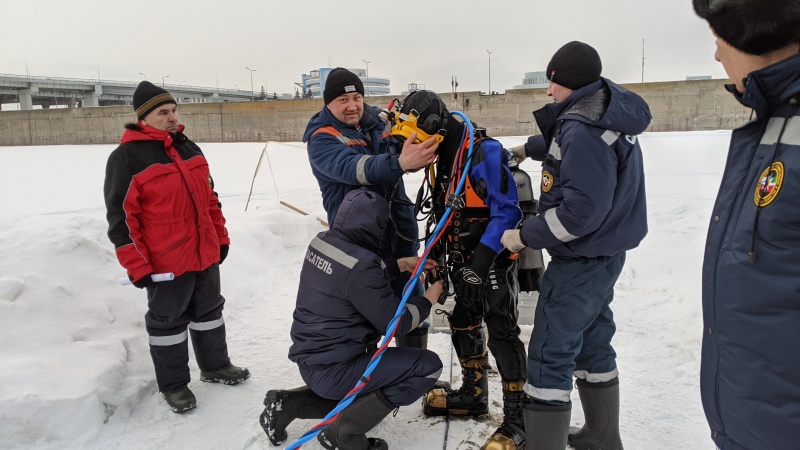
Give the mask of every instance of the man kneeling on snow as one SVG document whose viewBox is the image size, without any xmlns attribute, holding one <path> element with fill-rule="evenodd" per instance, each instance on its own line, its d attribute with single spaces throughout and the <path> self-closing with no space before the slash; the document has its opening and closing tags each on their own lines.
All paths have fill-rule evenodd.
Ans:
<svg viewBox="0 0 800 450">
<path fill-rule="evenodd" d="M 329 230 L 318 234 L 309 246 L 301 273 L 291 333 L 292 343 L 288 358 L 298 364 L 301 376 L 308 386 L 290 390 L 273 390 L 268 392 L 265 401 L 266 408 L 259 421 L 273 444 L 278 445 L 287 439 L 286 427 L 294 418 L 321 419 L 343 399 L 361 378 L 377 349 L 377 344 L 393 318 L 401 300 L 395 295 L 390 283 L 393 278 L 414 269 L 419 257 L 401 258 L 387 267 L 378 255 L 379 247 L 387 227 L 389 208 L 386 199 L 367 188 L 360 188 L 347 193 Z M 339 413 L 338 418 L 317 436 L 325 449 L 388 449 L 388 444 L 382 439 L 366 437 L 366 433 L 398 407 L 412 404 L 434 385 L 443 369 L 438 354 L 423 348 L 388 347 L 354 402 Z M 442 292 L 442 281 L 437 281 L 423 295 L 409 297 L 394 335 L 402 336 L 414 329 L 426 318 Z M 426 272 L 435 269 L 435 263 L 429 259 L 425 264 Z"/>
</svg>

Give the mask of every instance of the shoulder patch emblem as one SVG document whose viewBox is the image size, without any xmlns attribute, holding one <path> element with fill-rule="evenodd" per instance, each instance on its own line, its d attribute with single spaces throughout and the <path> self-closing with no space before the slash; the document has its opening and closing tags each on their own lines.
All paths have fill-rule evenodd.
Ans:
<svg viewBox="0 0 800 450">
<path fill-rule="evenodd" d="M 765 207 L 774 201 L 778 194 L 781 188 L 784 176 L 784 165 L 780 162 L 774 162 L 771 166 L 764 170 L 759 178 L 759 182 L 755 189 L 754 198 L 754 203 L 759 207 Z"/>
<path fill-rule="evenodd" d="M 549 191 L 552 187 L 554 181 L 552 173 L 551 175 L 547 170 L 543 170 L 542 173 L 541 186 L 541 190 L 544 192 L 549 192 Z"/>
</svg>

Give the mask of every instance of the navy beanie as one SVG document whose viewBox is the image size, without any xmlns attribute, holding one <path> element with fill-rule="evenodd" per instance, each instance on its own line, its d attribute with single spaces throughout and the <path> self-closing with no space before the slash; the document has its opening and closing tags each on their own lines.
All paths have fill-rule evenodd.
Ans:
<svg viewBox="0 0 800 450">
<path fill-rule="evenodd" d="M 138 119 L 142 120 L 152 111 L 161 105 L 170 103 L 177 104 L 173 96 L 164 89 L 153 84 L 147 81 L 142 81 L 137 87 L 133 95 L 133 106 Z"/>
<path fill-rule="evenodd" d="M 349 70 L 340 67 L 336 67 L 327 76 L 324 89 L 323 98 L 326 105 L 341 95 L 353 92 L 357 92 L 364 95 L 364 87 L 362 82 L 358 76 Z"/>
<path fill-rule="evenodd" d="M 707 21 L 715 33 L 726 42 L 740 51 L 754 55 L 762 55 L 800 41 L 800 0 L 748 0 L 726 1 L 693 0 L 693 6 L 696 14 Z"/>
<path fill-rule="evenodd" d="M 547 67 L 546 76 L 552 82 L 572 90 L 577 90 L 600 79 L 602 68 L 601 60 L 597 51 L 587 44 L 577 41 L 572 41 L 561 47 L 552 57 Z"/>
</svg>

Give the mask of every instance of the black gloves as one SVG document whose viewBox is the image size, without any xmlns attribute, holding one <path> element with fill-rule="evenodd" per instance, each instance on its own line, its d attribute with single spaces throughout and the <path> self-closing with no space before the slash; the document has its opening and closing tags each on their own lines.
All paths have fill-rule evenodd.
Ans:
<svg viewBox="0 0 800 450">
<path fill-rule="evenodd" d="M 463 266 L 454 273 L 454 282 L 456 290 L 456 298 L 464 307 L 470 310 L 474 310 L 483 305 L 484 289 L 483 280 L 468 266 Z"/>
<path fill-rule="evenodd" d="M 229 245 L 220 245 L 220 258 L 219 262 L 220 266 L 223 263 L 227 256 L 229 251 Z"/>
<path fill-rule="evenodd" d="M 146 275 L 138 280 L 134 281 L 132 279 L 132 284 L 136 287 L 140 289 L 143 289 L 147 287 L 155 287 L 155 284 L 151 277 L 152 273 Z"/>
<path fill-rule="evenodd" d="M 473 252 L 472 259 L 469 264 L 457 269 L 455 273 L 451 276 L 455 285 L 457 300 L 467 309 L 473 314 L 482 315 L 484 307 L 483 303 L 485 295 L 484 282 L 488 277 L 492 263 L 497 255 L 492 249 L 483 243 L 479 243 Z"/>
</svg>

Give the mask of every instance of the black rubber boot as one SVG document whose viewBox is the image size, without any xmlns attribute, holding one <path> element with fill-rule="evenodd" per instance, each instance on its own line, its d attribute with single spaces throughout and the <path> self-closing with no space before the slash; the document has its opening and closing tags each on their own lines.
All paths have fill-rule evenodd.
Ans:
<svg viewBox="0 0 800 450">
<path fill-rule="evenodd" d="M 396 336 L 394 339 L 396 347 L 415 348 L 427 349 L 428 333 L 428 329 L 429 327 L 427 323 L 423 323 L 422 325 L 403 336 Z"/>
<path fill-rule="evenodd" d="M 201 381 L 208 382 L 216 382 L 228 385 L 235 385 L 247 380 L 250 376 L 250 371 L 246 368 L 241 368 L 231 364 L 223 368 L 215 371 L 201 371 L 200 377 Z"/>
<path fill-rule="evenodd" d="M 440 416 L 449 414 L 463 416 L 480 416 L 488 413 L 488 363 L 486 353 L 475 357 L 460 359 L 462 370 L 462 386 L 457 390 L 435 387 L 429 390 L 423 398 L 423 413 L 429 416 Z"/>
<path fill-rule="evenodd" d="M 556 406 L 536 403 L 529 403 L 524 409 L 524 418 L 527 448 L 534 450 L 562 450 L 566 449 L 571 412 L 571 403 Z"/>
<path fill-rule="evenodd" d="M 396 408 L 384 397 L 382 393 L 378 390 L 357 398 L 352 404 L 340 412 L 336 420 L 328 427 L 318 434 L 317 439 L 324 448 L 330 450 L 388 450 L 388 444 L 381 438 L 367 438 L 366 433 L 378 424 Z"/>
<path fill-rule="evenodd" d="M 259 421 L 268 438 L 273 445 L 277 446 L 286 441 L 288 436 L 286 429 L 291 422 L 296 419 L 322 419 L 338 404 L 338 400 L 331 400 L 320 397 L 305 385 L 297 388 L 288 390 L 271 390 L 267 392 L 264 401 L 265 408 L 260 416 Z"/>
<path fill-rule="evenodd" d="M 524 381 L 507 382 L 503 381 L 504 420 L 495 432 L 487 441 L 482 448 L 482 450 L 523 450 L 526 446 L 525 427 L 523 413 L 523 409 L 528 402 L 528 397 L 523 391 Z"/>
<path fill-rule="evenodd" d="M 162 392 L 162 394 L 173 412 L 182 413 L 190 410 L 196 408 L 196 398 L 187 385 L 174 390 Z"/>
<path fill-rule="evenodd" d="M 581 379 L 577 379 L 577 386 L 585 417 L 585 425 L 579 429 L 575 428 L 570 430 L 568 442 L 575 450 L 623 450 L 619 429 L 619 381 L 616 376 L 614 379 L 601 383 L 590 383 Z"/>
</svg>

